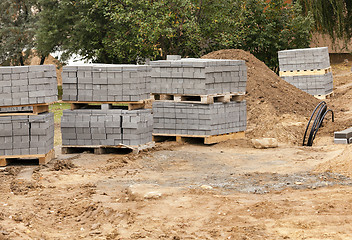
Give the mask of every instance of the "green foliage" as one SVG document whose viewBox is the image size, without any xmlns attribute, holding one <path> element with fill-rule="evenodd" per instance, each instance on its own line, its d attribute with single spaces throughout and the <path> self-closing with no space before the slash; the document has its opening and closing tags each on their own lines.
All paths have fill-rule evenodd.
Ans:
<svg viewBox="0 0 352 240">
<path fill-rule="evenodd" d="M 246 0 L 234 7 L 234 12 L 238 13 L 233 25 L 233 30 L 224 34 L 225 44 L 226 48 L 237 48 L 249 51 L 259 59 L 263 61 L 271 68 L 277 72 L 278 63 L 277 52 L 281 50 L 308 47 L 310 42 L 311 36 L 310 32 L 313 22 L 312 17 L 308 14 L 303 17 L 301 8 L 298 4 L 290 5 L 281 0 L 273 0 L 269 2 L 258 0 Z"/>
<path fill-rule="evenodd" d="M 30 54 L 31 50 L 34 46 L 33 39 L 35 32 L 34 25 L 36 21 L 36 16 L 35 11 L 37 11 L 35 0 L 19 0 L 15 1 L 9 0 L 1 0 L 0 3 L 0 64 L 7 65 L 11 64 L 16 65 L 23 65 L 26 59 Z M 23 50 L 26 53 L 23 55 Z"/>
<path fill-rule="evenodd" d="M 349 42 L 352 37 L 352 0 L 323 0 L 319 1 L 313 0 L 297 0 L 303 7 L 304 13 L 311 12 L 313 15 L 315 22 L 315 30 L 316 30 L 322 33 L 329 34 L 334 41 L 336 38 L 343 39 Z"/>
<path fill-rule="evenodd" d="M 240 48 L 249 51 L 274 69 L 277 64 L 277 51 L 290 48 L 305 47 L 309 45 L 310 37 L 309 33 L 312 23 L 311 15 L 301 16 L 301 8 L 297 5 L 285 5 L 282 0 L 272 0 L 269 4 L 264 0 L 247 0 L 243 1 L 227 0 L 121 0 L 117 1 L 109 0 L 41 0 L 41 7 L 40 18 L 36 37 L 38 50 L 43 54 L 47 54 L 55 50 L 64 50 L 67 56 L 74 54 L 79 54 L 85 59 L 92 59 L 96 62 L 111 63 L 134 63 L 145 58 L 158 59 L 164 58 L 168 54 L 178 54 L 184 57 L 198 57 L 211 51 L 227 48 Z"/>
<path fill-rule="evenodd" d="M 194 56 L 199 50 L 197 43 L 199 39 L 199 28 L 192 14 L 194 9 L 188 0 L 166 1 L 130 0 L 114 1 L 103 0 L 97 1 L 93 0 L 77 1 L 66 0 L 42 1 L 43 10 L 40 14 L 39 28 L 37 38 L 39 51 L 46 53 L 59 49 L 66 51 L 67 56 L 74 53 L 82 56 L 86 59 L 92 59 L 97 62 L 112 63 L 131 63 L 146 57 L 156 58 L 166 54 L 178 54 Z"/>
</svg>

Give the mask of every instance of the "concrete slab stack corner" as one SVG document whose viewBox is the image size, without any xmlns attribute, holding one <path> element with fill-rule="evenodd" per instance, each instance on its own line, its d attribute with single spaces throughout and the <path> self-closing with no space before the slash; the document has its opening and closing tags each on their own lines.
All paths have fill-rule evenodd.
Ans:
<svg viewBox="0 0 352 240">
<path fill-rule="evenodd" d="M 347 129 L 346 129 L 342 131 L 335 132 L 334 135 L 334 143 L 339 144 L 351 144 L 352 142 L 352 127 Z"/>
<path fill-rule="evenodd" d="M 14 106 L 18 105 L 41 104 L 51 103 L 57 101 L 57 85 L 56 70 L 54 65 L 40 65 L 36 66 L 22 66 L 0 67 L 0 106 Z"/>
<path fill-rule="evenodd" d="M 280 51 L 278 53 L 280 73 L 281 78 L 298 88 L 312 95 L 327 95 L 333 92 L 333 79 L 332 72 L 328 69 L 330 66 L 329 52 L 327 47 L 321 47 L 319 48 L 315 48 L 295 49 Z M 324 70 L 328 70 L 317 74 L 314 70 Z"/>
</svg>

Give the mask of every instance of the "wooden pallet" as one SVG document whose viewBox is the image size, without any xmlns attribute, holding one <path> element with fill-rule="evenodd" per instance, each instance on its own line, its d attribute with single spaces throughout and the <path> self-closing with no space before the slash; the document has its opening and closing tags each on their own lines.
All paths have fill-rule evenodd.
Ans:
<svg viewBox="0 0 352 240">
<path fill-rule="evenodd" d="M 213 144 L 232 139 L 237 139 L 246 137 L 245 136 L 245 132 L 234 132 L 236 133 L 231 133 L 219 135 L 214 135 L 210 136 L 204 135 L 188 135 L 168 134 L 162 134 L 156 133 L 158 134 L 153 134 L 153 141 L 157 142 L 161 142 L 167 140 L 174 140 L 181 143 L 186 142 L 192 139 L 203 139 L 203 143 L 206 144 Z"/>
<path fill-rule="evenodd" d="M 334 93 L 332 91 L 331 93 L 324 95 L 314 95 L 315 98 L 322 100 L 328 99 L 332 97 L 333 95 L 334 97 Z"/>
<path fill-rule="evenodd" d="M 0 116 L 10 116 L 33 115 L 37 115 L 41 113 L 44 113 L 49 112 L 49 105 L 51 104 L 37 104 L 33 105 L 29 105 L 11 106 L 1 106 L 0 108 L 9 108 L 28 107 L 32 107 L 32 110 L 24 111 L 15 111 L 17 110 L 5 112 L 0 112 Z"/>
<path fill-rule="evenodd" d="M 150 149 L 154 147 L 155 146 L 155 142 L 149 142 L 149 143 L 141 145 L 136 146 L 126 145 L 122 144 L 113 146 L 101 145 L 72 145 L 62 146 L 61 151 L 62 149 L 62 154 L 72 154 L 77 153 L 90 152 L 98 155 L 103 154 L 109 154 L 113 153 L 117 154 L 126 153 L 134 153 L 138 154 L 140 151 Z"/>
<path fill-rule="evenodd" d="M 4 156 L 0 156 L 0 165 L 1 167 L 6 166 L 10 163 L 15 161 L 18 160 L 37 159 L 39 160 L 39 165 L 42 165 L 47 163 L 53 159 L 55 158 L 55 152 L 53 148 L 51 151 L 50 151 L 46 154 L 27 155 L 18 155 Z"/>
<path fill-rule="evenodd" d="M 221 102 L 225 103 L 235 101 L 240 102 L 238 101 L 243 101 L 245 96 L 245 93 L 230 93 L 220 94 L 198 95 L 192 95 L 170 94 L 157 94 L 153 93 L 151 98 L 155 101 L 172 102 L 194 103 L 197 104 L 212 104 L 217 102 Z"/>
<path fill-rule="evenodd" d="M 98 108 L 103 104 L 108 104 L 110 107 L 110 109 L 119 108 L 125 108 L 129 110 L 144 109 L 152 108 L 152 99 L 145 99 L 147 100 L 135 101 L 131 101 L 111 102 L 99 102 L 79 101 L 60 101 L 63 103 L 70 103 L 71 105 L 71 110 L 78 109 L 85 109 Z"/>
<path fill-rule="evenodd" d="M 330 66 L 329 68 L 321 69 L 304 70 L 288 71 L 280 71 L 279 74 L 280 77 L 289 76 L 297 76 L 314 75 L 323 75 L 328 73 L 332 71 Z"/>
</svg>

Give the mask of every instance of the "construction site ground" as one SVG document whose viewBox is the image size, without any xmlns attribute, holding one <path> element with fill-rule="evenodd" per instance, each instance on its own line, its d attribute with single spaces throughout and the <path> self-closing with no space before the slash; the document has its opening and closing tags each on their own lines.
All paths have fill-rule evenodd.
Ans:
<svg viewBox="0 0 352 240">
<path fill-rule="evenodd" d="M 0 239 L 270 239 L 352 239 L 352 145 L 337 145 L 333 143 L 333 131 L 352 127 L 352 75 L 350 62 L 332 66 L 334 75 L 334 96 L 326 101 L 335 112 L 336 125 L 328 119 L 318 134 L 313 147 L 302 147 L 300 143 L 310 112 L 304 117 L 295 118 L 293 115 L 283 114 L 278 125 L 267 131 L 288 131 L 292 125 L 297 129 L 298 139 L 285 138 L 278 135 L 279 147 L 268 149 L 254 149 L 251 143 L 255 127 L 249 123 L 249 133 L 247 138 L 228 141 L 208 146 L 198 143 L 182 143 L 170 142 L 158 143 L 154 149 L 136 154 L 117 154 L 97 155 L 86 153 L 64 155 L 60 154 L 60 138 L 56 139 L 56 159 L 44 166 L 17 164 L 0 168 Z M 54 108 L 58 121 L 60 114 L 60 105 Z M 58 123 L 56 133 L 60 132 Z"/>
</svg>

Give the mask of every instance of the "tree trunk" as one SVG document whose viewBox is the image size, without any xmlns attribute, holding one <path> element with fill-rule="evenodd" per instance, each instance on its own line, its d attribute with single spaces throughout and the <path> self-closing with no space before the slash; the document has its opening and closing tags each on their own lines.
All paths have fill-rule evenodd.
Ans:
<svg viewBox="0 0 352 240">
<path fill-rule="evenodd" d="M 45 56 L 41 56 L 40 65 L 43 65 L 45 61 L 46 57 Z"/>
<path fill-rule="evenodd" d="M 21 53 L 20 60 L 20 65 L 23 66 L 24 66 L 24 60 L 22 55 Z"/>
</svg>

